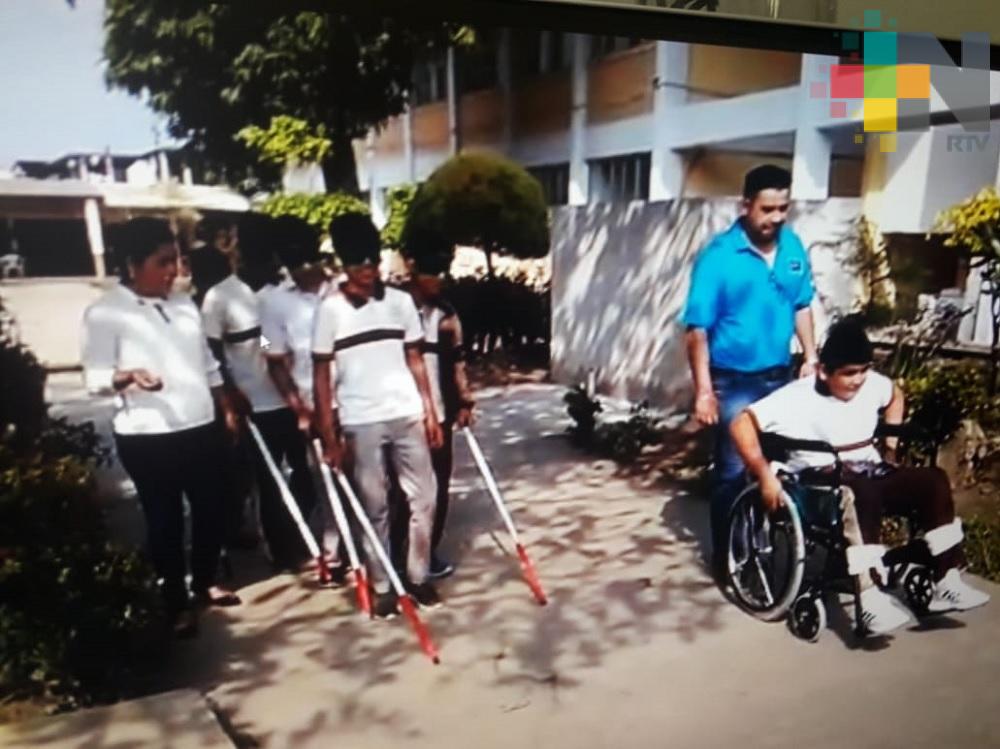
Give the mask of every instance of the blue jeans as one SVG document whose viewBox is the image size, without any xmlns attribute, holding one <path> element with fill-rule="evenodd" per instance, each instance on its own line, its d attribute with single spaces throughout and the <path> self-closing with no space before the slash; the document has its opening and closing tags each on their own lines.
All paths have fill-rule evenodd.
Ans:
<svg viewBox="0 0 1000 749">
<path fill-rule="evenodd" d="M 713 485 L 711 501 L 711 524 L 714 555 L 718 556 L 725 553 L 727 541 L 725 537 L 729 512 L 743 484 L 744 464 L 731 438 L 729 430 L 730 424 L 746 407 L 770 394 L 789 382 L 791 377 L 790 367 L 777 367 L 760 372 L 745 373 L 728 370 L 712 370 L 712 380 L 719 407 L 719 422 L 716 428 Z"/>
</svg>

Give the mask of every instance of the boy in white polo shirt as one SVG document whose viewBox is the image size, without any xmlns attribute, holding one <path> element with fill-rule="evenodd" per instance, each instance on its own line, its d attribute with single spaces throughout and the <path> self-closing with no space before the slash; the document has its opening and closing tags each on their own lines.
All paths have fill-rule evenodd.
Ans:
<svg viewBox="0 0 1000 749">
<path fill-rule="evenodd" d="M 251 288 L 235 274 L 231 274 L 206 292 L 202 309 L 204 324 L 209 343 L 220 362 L 229 387 L 239 393 L 271 454 L 278 463 L 286 459 L 291 470 L 291 489 L 304 516 L 308 517 L 316 502 L 307 464 L 303 437 L 297 428 L 297 418 L 271 378 L 261 345 L 262 335 L 260 301 Z M 276 569 L 297 569 L 309 555 L 283 503 L 277 487 L 262 456 L 255 449 L 253 462 L 260 500 L 260 522 Z M 247 214 L 239 220 L 240 252 L 249 257 L 261 257 L 273 242 L 272 221 L 262 214 Z"/>
<path fill-rule="evenodd" d="M 384 549 L 390 551 L 386 451 L 410 509 L 407 573 L 411 595 L 421 605 L 434 606 L 441 600 L 428 578 L 436 485 L 429 449 L 441 447 L 442 435 L 420 349 L 423 333 L 417 309 L 407 293 L 384 286 L 379 276 L 380 238 L 369 217 L 350 213 L 333 219 L 329 228 L 333 246 L 344 267 L 346 280 L 328 294 L 318 309 L 313 336 L 314 382 L 317 427 L 324 445 L 326 459 L 332 466 L 346 465 Z M 396 613 L 396 596 L 390 589 L 383 570 L 371 563 L 369 573 L 376 593 L 374 615 L 386 618 Z M 374 558 L 373 549 L 366 549 L 370 563 Z"/>
</svg>

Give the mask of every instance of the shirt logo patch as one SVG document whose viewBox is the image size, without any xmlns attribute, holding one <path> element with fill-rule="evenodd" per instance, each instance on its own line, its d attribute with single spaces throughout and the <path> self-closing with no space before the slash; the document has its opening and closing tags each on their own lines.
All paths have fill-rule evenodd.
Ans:
<svg viewBox="0 0 1000 749">
<path fill-rule="evenodd" d="M 802 262 L 798 260 L 792 260 L 789 264 L 789 268 L 792 273 L 798 274 L 802 272 Z"/>
</svg>

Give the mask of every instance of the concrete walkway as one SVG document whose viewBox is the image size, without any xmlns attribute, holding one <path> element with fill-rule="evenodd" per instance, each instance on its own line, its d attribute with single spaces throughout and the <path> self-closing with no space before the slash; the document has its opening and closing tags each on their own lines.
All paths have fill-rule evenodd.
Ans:
<svg viewBox="0 0 1000 749">
<path fill-rule="evenodd" d="M 441 586 L 447 605 L 424 616 L 441 650 L 442 663 L 434 667 L 419 651 L 403 619 L 374 623 L 357 614 L 349 590 L 317 590 L 311 580 L 288 575 L 269 578 L 258 554 L 236 559 L 244 606 L 206 615 L 199 639 L 175 645 L 163 689 L 197 689 L 212 699 L 247 747 L 423 747 L 677 747 L 979 747 L 1000 745 L 996 676 L 1000 671 L 1000 588 L 983 583 L 996 600 L 986 608 L 855 648 L 846 616 L 831 611 L 832 627 L 816 645 L 800 643 L 781 625 L 764 625 L 740 613 L 720 596 L 703 569 L 701 544 L 708 526 L 704 501 L 650 479 L 621 477 L 611 463 L 587 459 L 567 444 L 561 387 L 526 385 L 479 394 L 483 417 L 477 429 L 536 562 L 552 603 L 543 609 L 533 603 L 463 441 L 456 437 L 456 476 L 447 552 L 458 564 L 457 574 Z"/>
</svg>

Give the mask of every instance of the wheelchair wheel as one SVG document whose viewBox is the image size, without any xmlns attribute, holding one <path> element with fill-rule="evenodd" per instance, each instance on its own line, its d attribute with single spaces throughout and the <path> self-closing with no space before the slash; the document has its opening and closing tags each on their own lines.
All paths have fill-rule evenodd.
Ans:
<svg viewBox="0 0 1000 749">
<path fill-rule="evenodd" d="M 736 499 L 729 515 L 727 570 L 728 581 L 741 608 L 755 617 L 765 621 L 777 621 L 783 618 L 800 592 L 804 573 L 805 553 L 805 541 L 799 514 L 794 503 L 787 493 L 783 495 L 784 507 L 769 516 L 762 508 L 758 485 L 754 483 L 746 487 Z"/>
<path fill-rule="evenodd" d="M 816 642 L 827 625 L 827 616 L 825 606 L 821 598 L 811 594 L 804 594 L 796 598 L 791 607 L 788 616 L 788 627 L 795 637 L 810 642 Z"/>
<path fill-rule="evenodd" d="M 914 567 L 906 575 L 903 582 L 903 587 L 909 608 L 919 617 L 926 614 L 934 594 L 934 582 L 930 570 L 925 567 Z"/>
</svg>

